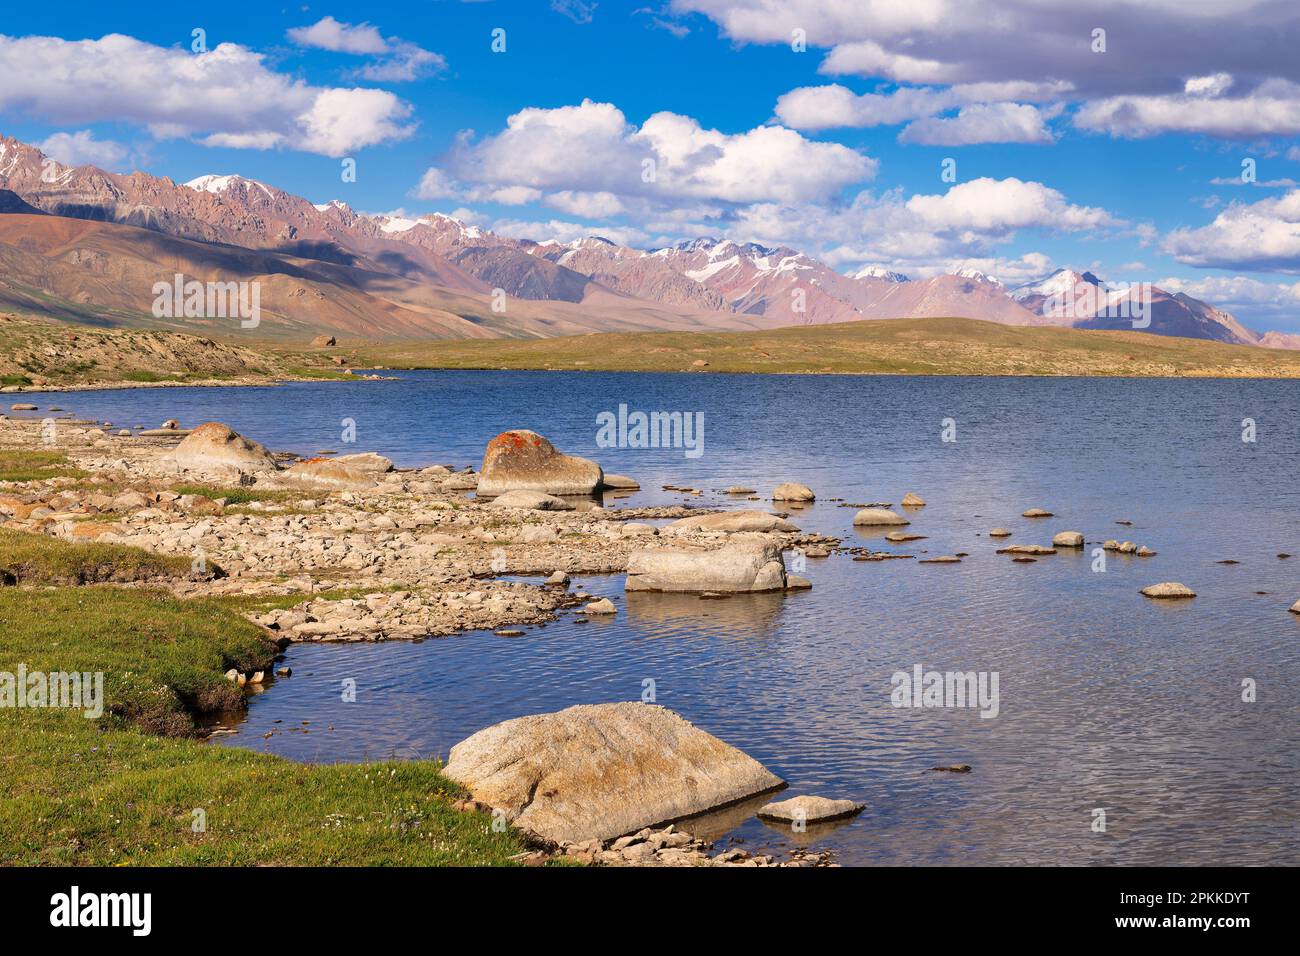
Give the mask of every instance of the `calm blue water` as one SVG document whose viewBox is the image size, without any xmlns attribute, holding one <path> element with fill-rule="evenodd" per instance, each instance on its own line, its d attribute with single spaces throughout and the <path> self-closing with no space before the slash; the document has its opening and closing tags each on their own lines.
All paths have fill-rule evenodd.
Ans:
<svg viewBox="0 0 1300 956">
<path fill-rule="evenodd" d="M 850 823 L 797 839 L 837 849 L 844 863 L 1293 864 L 1300 862 L 1300 669 L 1300 617 L 1286 610 L 1300 595 L 1300 382 L 974 379 L 421 371 L 390 382 L 295 384 L 274 388 L 173 389 L 63 394 L 45 401 L 122 426 L 220 420 L 280 451 L 375 450 L 403 465 L 478 464 L 486 440 L 509 427 L 533 427 L 561 447 L 643 482 L 630 505 L 683 501 L 662 483 L 711 489 L 696 505 L 762 507 L 711 492 L 735 483 L 769 491 L 787 479 L 813 486 L 819 503 L 791 515 L 800 527 L 886 547 L 851 527 L 852 511 L 826 499 L 897 502 L 911 490 L 928 500 L 909 530 L 929 537 L 898 549 L 933 554 L 970 553 L 960 566 L 852 562 L 846 555 L 807 561 L 812 592 L 703 601 L 691 597 L 625 596 L 618 577 L 581 582 L 620 605 L 616 619 L 579 625 L 570 617 L 512 640 L 479 633 L 415 644 L 294 647 L 288 656 L 295 673 L 252 700 L 247 721 L 225 742 L 309 760 L 445 755 L 451 745 L 492 722 L 580 703 L 640 698 L 647 677 L 661 703 L 756 757 L 790 782 L 790 792 L 860 799 L 868 809 Z M 1000 716 L 984 720 L 972 709 L 900 709 L 890 706 L 891 674 L 914 666 L 999 673 Z M 704 412 L 704 454 L 596 447 L 596 415 L 622 403 L 633 409 Z M 1103 574 L 1085 550 L 1014 565 L 984 533 L 998 524 L 1014 530 L 1013 543 L 1049 543 L 1055 530 L 1081 530 L 1090 542 L 1126 537 L 1160 552 L 1149 560 L 1110 555 Z M 710 822 L 708 834 L 779 849 L 797 838 L 741 811 Z M 1192 602 L 1157 603 L 1136 593 L 1145 584 L 1181 580 L 1200 594 Z M 343 677 L 358 681 L 357 703 L 338 701 Z M 970 763 L 971 774 L 929 773 L 930 766 Z M 357 445 L 340 443 L 344 418 L 356 421 Z M 1058 515 L 1034 522 L 1019 515 L 1034 505 Z M 1259 687 L 1256 703 L 1240 700 L 1247 677 Z M 1242 442 L 1244 418 L 1256 420 L 1257 441 Z M 955 421 L 957 442 L 941 441 L 944 418 Z M 1096 808 L 1106 812 L 1106 833 L 1091 830 Z M 306 721 L 312 732 L 264 733 Z"/>
</svg>

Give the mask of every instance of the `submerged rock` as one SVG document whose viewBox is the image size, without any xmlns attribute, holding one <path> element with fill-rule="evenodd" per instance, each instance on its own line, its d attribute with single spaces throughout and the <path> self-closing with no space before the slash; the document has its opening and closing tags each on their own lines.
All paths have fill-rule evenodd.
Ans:
<svg viewBox="0 0 1300 956">
<path fill-rule="evenodd" d="M 601 487 L 604 479 L 603 471 L 597 463 L 583 458 L 562 454 L 543 436 L 525 429 L 502 432 L 489 442 L 478 477 L 477 493 L 485 497 L 492 497 L 514 490 L 539 491 L 555 495 L 591 495 Z"/>
<path fill-rule="evenodd" d="M 630 555 L 625 587 L 627 591 L 699 592 L 710 591 L 724 593 L 783 590 L 786 586 L 786 575 L 779 545 L 767 542 L 743 541 L 719 549 L 663 548 L 636 551 Z"/>
<path fill-rule="evenodd" d="M 908 491 L 901 500 L 901 505 L 905 507 L 922 507 L 927 504 L 920 496 Z"/>
<path fill-rule="evenodd" d="M 1038 508 L 1031 508 L 1022 513 L 1022 517 L 1031 518 L 1048 517 L 1052 517 L 1053 513 L 1044 509 Z"/>
<path fill-rule="evenodd" d="M 748 755 L 690 724 L 677 714 L 657 705 L 626 702 L 576 706 L 554 713 L 526 716 L 485 728 L 452 748 L 443 773 L 467 788 L 476 799 L 502 812 L 516 827 L 554 843 L 613 838 L 668 821 L 696 814 L 780 787 L 781 780 Z"/>
<path fill-rule="evenodd" d="M 830 821 L 855 815 L 865 808 L 865 804 L 843 799 L 833 799 L 812 795 L 805 795 L 769 803 L 757 811 L 756 815 L 762 819 L 776 820 L 790 822 L 801 820 L 809 823 Z"/>
<path fill-rule="evenodd" d="M 625 476 L 613 474 L 604 474 L 602 488 L 617 490 L 639 490 L 641 486 L 635 479 Z"/>
</svg>

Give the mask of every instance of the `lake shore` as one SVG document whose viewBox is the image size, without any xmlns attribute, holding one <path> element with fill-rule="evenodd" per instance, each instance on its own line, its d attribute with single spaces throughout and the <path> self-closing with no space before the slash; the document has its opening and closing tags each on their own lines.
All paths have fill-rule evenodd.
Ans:
<svg viewBox="0 0 1300 956">
<path fill-rule="evenodd" d="M 99 785 L 121 788 L 142 769 L 140 753 L 164 754 L 170 770 L 214 788 L 240 787 L 251 844 L 278 847 L 265 858 L 231 841 L 236 834 L 225 829 L 219 839 L 165 835 L 147 851 L 114 844 L 131 862 L 541 863 L 566 860 L 604 865 L 827 865 L 827 855 L 799 850 L 784 863 L 735 849 L 714 855 L 709 845 L 669 827 L 624 837 L 539 846 L 511 831 L 482 838 L 488 806 L 470 799 L 432 763 L 320 768 L 223 748 L 196 748 L 191 739 L 219 713 L 236 720 L 244 702 L 236 688 L 274 693 L 274 682 L 293 678 L 274 662 L 293 643 L 423 640 L 462 632 L 544 626 L 561 615 L 600 616 L 622 595 L 569 587 L 567 576 L 626 572 L 630 551 L 658 531 L 644 522 L 700 514 L 690 507 L 608 508 L 592 502 L 570 512 L 498 507 L 470 496 L 477 476 L 441 465 L 399 470 L 369 459 L 364 477 L 312 486 L 277 471 L 245 484 L 230 474 L 179 473 L 167 460 L 182 436 L 120 436 L 91 422 L 59 421 L 53 444 L 39 419 L 0 420 L 0 568 L 14 586 L 3 591 L 13 616 L 31 593 L 50 605 L 37 613 L 24 613 L 6 651 L 43 668 L 95 669 L 103 664 L 98 630 L 69 616 L 91 587 L 107 588 L 95 603 L 127 632 L 104 669 L 118 675 L 133 671 L 177 701 L 163 710 L 135 704 L 140 678 L 110 690 L 111 739 L 121 755 Z M 251 780 L 266 780 L 272 807 L 300 786 L 333 799 L 343 829 L 351 806 L 371 840 L 362 851 L 355 835 L 315 840 L 290 853 L 266 813 L 251 811 L 258 789 Z M 435 831 L 436 852 L 418 842 L 409 850 L 389 838 L 373 841 L 374 823 L 363 810 L 376 797 L 358 788 L 377 771 L 389 774 L 387 800 L 422 789 L 420 820 Z M 23 767 L 23 800 L 40 804 L 39 770 L 66 749 L 88 747 L 86 721 L 43 726 L 33 750 L 28 732 L 8 716 L 0 730 Z M 174 669 L 153 676 L 152 621 L 166 617 L 201 653 L 188 672 L 194 686 L 176 686 Z M 93 802 L 63 824 L 73 845 L 79 828 L 94 826 Z M 89 849 L 55 858 L 58 862 L 101 863 L 117 857 Z M 703 549 L 724 547 L 726 535 L 691 531 L 682 535 Z M 767 535 L 779 548 L 823 539 L 787 531 Z M 237 651 L 218 645 L 213 629 L 242 641 Z M 554 575 L 547 585 L 508 578 Z M 0 834 L 19 825 L 0 816 Z M 11 862 L 33 862 L 35 857 L 5 854 Z M 134 796 L 156 814 L 147 793 Z M 56 749 L 49 736 L 68 735 Z M 141 738 L 162 733 L 156 745 Z"/>
</svg>

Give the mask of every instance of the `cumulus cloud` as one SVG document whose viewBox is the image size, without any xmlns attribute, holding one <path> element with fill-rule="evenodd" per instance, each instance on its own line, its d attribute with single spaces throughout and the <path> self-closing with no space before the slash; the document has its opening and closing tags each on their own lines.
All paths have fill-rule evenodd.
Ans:
<svg viewBox="0 0 1300 956">
<path fill-rule="evenodd" d="M 111 120 L 142 124 L 157 138 L 193 137 L 206 144 L 250 148 L 288 148 L 339 157 L 362 147 L 405 138 L 413 132 L 410 107 L 393 94 L 382 90 L 313 86 L 267 68 L 263 55 L 233 43 L 224 43 L 207 52 L 194 54 L 174 48 L 158 47 L 122 34 L 111 34 L 97 40 L 68 41 L 52 37 L 0 38 L 0 108 L 27 112 L 48 122 L 64 125 Z"/>
<path fill-rule="evenodd" d="M 292 28 L 286 32 L 288 37 L 300 46 L 354 54 L 382 54 L 388 52 L 389 46 L 377 28 L 367 23 L 355 25 L 340 22 L 331 16 L 326 16 L 311 26 Z"/>
<path fill-rule="evenodd" d="M 792 29 L 805 30 L 809 47 L 826 51 L 818 69 L 824 74 L 879 79 L 901 84 L 963 84 L 1054 79 L 1076 90 L 1070 100 L 1084 104 L 1080 126 L 1122 136 L 1143 136 L 1165 131 L 1198 132 L 1219 136 L 1295 135 L 1300 107 L 1300 60 L 1293 55 L 1299 16 L 1294 5 L 1276 0 L 1210 0 L 1191 4 L 1168 0 L 1078 0 L 1067 5 L 1036 0 L 857 0 L 672 0 L 675 14 L 698 13 L 715 20 L 724 35 L 738 42 L 790 44 Z M 854 109 L 844 94 L 825 94 L 819 103 L 805 93 L 786 106 L 826 114 L 803 128 L 868 124 L 843 121 Z M 1107 52 L 1093 52 L 1091 31 L 1099 26 L 1107 30 Z M 1015 97 L 989 98 L 984 103 L 1013 102 Z M 778 108 L 778 115 L 795 127 L 801 125 Z"/>
<path fill-rule="evenodd" d="M 605 219 L 623 212 L 625 208 L 621 200 L 611 192 L 594 192 L 565 190 L 548 195 L 545 201 L 549 206 L 567 214 L 590 219 Z"/>
<path fill-rule="evenodd" d="M 325 16 L 314 25 L 289 29 L 286 36 L 300 46 L 358 55 L 374 55 L 380 58 L 356 71 L 356 76 L 375 82 L 408 82 L 446 68 L 446 61 L 443 56 L 396 37 L 383 37 L 378 28 L 367 23 L 355 25 L 341 22 L 330 16 Z"/>
<path fill-rule="evenodd" d="M 694 118 L 668 112 L 655 113 L 637 128 L 615 105 L 584 100 L 580 105 L 550 109 L 528 108 L 508 117 L 506 129 L 475 144 L 465 135 L 451 154 L 448 166 L 461 181 L 505 185 L 522 185 L 550 191 L 606 192 L 619 197 L 636 197 L 648 203 L 669 203 L 687 198 L 738 203 L 769 201 L 799 202 L 829 198 L 847 185 L 871 178 L 877 162 L 841 144 L 810 141 L 797 132 L 781 126 L 764 126 L 733 135 L 702 127 Z"/>
<path fill-rule="evenodd" d="M 114 141 L 96 139 L 91 130 L 81 130 L 72 133 L 62 132 L 56 133 L 37 144 L 39 149 L 48 156 L 67 166 L 91 165 L 118 172 L 126 161 L 128 154 L 127 147 Z"/>
<path fill-rule="evenodd" d="M 959 84 L 946 88 L 924 87 L 900 87 L 890 92 L 858 94 L 839 84 L 798 88 L 783 95 L 777 101 L 775 113 L 782 122 L 795 129 L 812 131 L 840 127 L 873 127 L 881 125 L 894 125 L 934 116 L 957 108 L 975 104 L 1000 103 L 1013 100 L 1032 103 L 1049 101 L 1065 95 L 1071 88 L 1069 84 L 1058 81 L 1040 82 L 1011 81 L 1007 82 Z"/>
<path fill-rule="evenodd" d="M 1228 138 L 1245 138 L 1269 135 L 1294 135 L 1300 132 L 1300 85 L 1286 80 L 1274 79 L 1262 83 L 1248 94 L 1232 98 L 1220 97 L 1207 90 L 1164 95 L 1111 97 L 1084 104 L 1075 115 L 1075 124 L 1081 128 L 1117 136 L 1144 137 L 1170 132 L 1199 133 Z"/>
<path fill-rule="evenodd" d="M 994 103 L 973 105 L 962 108 L 955 117 L 930 117 L 912 122 L 899 135 L 900 142 L 928 145 L 954 146 L 995 143 L 1051 144 L 1055 139 L 1045 123 L 1052 113 L 1027 104 Z"/>
<path fill-rule="evenodd" d="M 1184 264 L 1206 267 L 1300 273 L 1300 189 L 1292 189 L 1282 196 L 1250 204 L 1234 203 L 1222 210 L 1209 225 L 1198 228 L 1185 228 L 1172 231 L 1163 239 L 1162 250 Z"/>
<path fill-rule="evenodd" d="M 430 167 L 422 176 L 413 193 L 416 198 L 431 200 L 460 198 L 462 191 L 458 183 L 443 170 L 435 167 Z"/>
<path fill-rule="evenodd" d="M 1050 233 L 1087 233 L 1124 225 L 1106 210 L 1072 204 L 1061 193 L 1042 184 L 1014 179 L 977 179 L 951 187 L 946 193 L 906 196 L 898 189 L 877 195 L 865 190 L 844 206 L 766 203 L 744 207 L 725 231 L 731 237 L 819 252 L 832 265 L 872 263 L 919 275 L 948 271 L 960 264 L 987 263 L 991 274 L 1037 276 L 1046 272 L 1047 260 L 1029 252 L 1016 263 L 997 254 L 998 247 L 1015 240 L 1023 230 Z"/>
</svg>

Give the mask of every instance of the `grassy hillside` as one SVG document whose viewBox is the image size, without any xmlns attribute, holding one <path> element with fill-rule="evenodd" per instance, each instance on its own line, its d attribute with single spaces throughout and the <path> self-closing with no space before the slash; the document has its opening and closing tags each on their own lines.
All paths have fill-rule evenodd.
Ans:
<svg viewBox="0 0 1300 956">
<path fill-rule="evenodd" d="M 359 363 L 392 368 L 485 368 L 647 371 L 981 375 L 1205 376 L 1210 377 L 1300 377 L 1300 351 L 1272 350 L 1140 333 L 1011 326 L 960 318 L 878 320 L 784 328 L 762 332 L 597 334 L 550 339 L 443 342 L 363 347 L 353 350 Z"/>
</svg>

